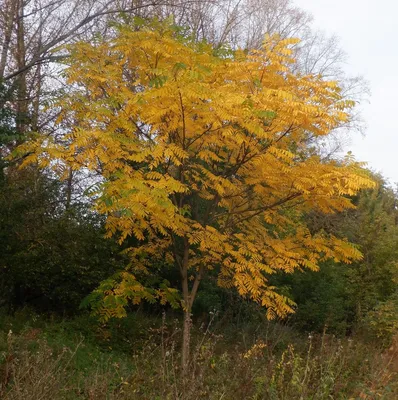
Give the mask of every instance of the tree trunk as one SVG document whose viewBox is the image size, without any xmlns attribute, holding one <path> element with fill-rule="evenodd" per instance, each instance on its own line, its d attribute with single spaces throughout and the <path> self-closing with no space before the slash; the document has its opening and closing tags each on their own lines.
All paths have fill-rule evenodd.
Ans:
<svg viewBox="0 0 398 400">
<path fill-rule="evenodd" d="M 27 84 L 26 79 L 27 72 L 25 71 L 17 77 L 17 112 L 16 127 L 19 134 L 25 134 L 27 127 L 28 102 L 27 95 Z M 25 30 L 24 23 L 24 4 L 23 0 L 19 0 L 17 14 L 17 51 L 16 56 L 18 69 L 23 70 L 26 64 Z"/>
<path fill-rule="evenodd" d="M 182 378 L 185 380 L 187 377 L 189 369 L 190 353 L 190 343 L 191 325 L 192 323 L 191 318 L 191 314 L 190 310 L 186 310 L 184 313 L 183 329 L 182 352 L 182 356 L 181 360 L 182 364 Z"/>
<path fill-rule="evenodd" d="M 4 7 L 4 19 L 3 23 L 4 27 L 4 32 L 3 44 L 0 57 L 0 81 L 3 80 L 4 74 L 8 59 L 8 55 L 10 47 L 12 33 L 14 26 L 16 7 L 16 0 L 9 0 Z"/>
<path fill-rule="evenodd" d="M 181 268 L 182 286 L 184 305 L 183 337 L 182 340 L 182 353 L 181 357 L 182 377 L 185 381 L 188 371 L 190 354 L 190 339 L 191 317 L 191 302 L 189 290 L 188 275 L 189 251 L 189 246 L 188 239 L 185 237 L 183 240 L 183 255 Z"/>
<path fill-rule="evenodd" d="M 189 266 L 189 250 L 190 246 L 187 236 L 183 240 L 183 256 L 180 264 L 182 283 L 182 288 L 184 304 L 183 336 L 182 339 L 181 369 L 183 382 L 185 382 L 188 375 L 190 360 L 190 352 L 191 330 L 192 324 L 191 313 L 193 304 L 196 297 L 199 286 L 205 270 L 205 266 L 201 265 L 197 273 L 190 291 L 189 284 L 188 270 Z"/>
<path fill-rule="evenodd" d="M 34 80 L 35 78 L 37 81 L 37 86 L 35 92 L 36 92 L 34 97 L 32 114 L 31 121 L 31 127 L 32 131 L 37 132 L 39 128 L 39 118 L 41 98 L 42 80 L 42 65 L 43 64 L 39 63 L 36 68 Z M 40 22 L 38 30 L 39 30 L 37 47 L 39 52 L 42 47 L 42 34 L 43 24 L 42 19 L 40 13 Z"/>
<path fill-rule="evenodd" d="M 70 167 L 67 181 L 66 194 L 66 198 L 65 211 L 67 211 L 70 209 L 71 205 L 72 198 L 73 184 L 73 171 L 71 167 Z"/>
</svg>

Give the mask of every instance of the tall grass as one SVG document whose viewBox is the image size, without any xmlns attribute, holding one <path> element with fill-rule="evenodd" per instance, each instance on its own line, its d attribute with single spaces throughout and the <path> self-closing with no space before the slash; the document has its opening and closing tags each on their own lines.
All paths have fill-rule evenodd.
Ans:
<svg viewBox="0 0 398 400">
<path fill-rule="evenodd" d="M 277 400 L 336 399 L 398 399 L 398 343 L 394 343 L 388 350 L 382 351 L 373 344 L 367 344 L 357 339 L 339 339 L 325 333 L 321 335 L 298 336 L 292 329 L 276 324 L 262 324 L 234 331 L 232 326 L 218 328 L 213 319 L 205 326 L 195 328 L 190 373 L 184 383 L 180 379 L 180 335 L 179 322 L 162 317 L 157 324 L 150 324 L 140 336 L 130 337 L 128 347 L 118 346 L 117 340 L 125 342 L 126 338 L 111 336 L 113 331 L 101 326 L 101 338 L 92 326 L 92 337 L 85 326 L 86 338 L 79 332 L 75 323 L 64 324 L 61 330 L 55 321 L 37 328 L 31 321 L 19 329 L 17 333 L 3 330 L 0 336 L 0 398 L 8 400 L 87 399 L 93 400 L 162 399 L 273 399 Z"/>
</svg>

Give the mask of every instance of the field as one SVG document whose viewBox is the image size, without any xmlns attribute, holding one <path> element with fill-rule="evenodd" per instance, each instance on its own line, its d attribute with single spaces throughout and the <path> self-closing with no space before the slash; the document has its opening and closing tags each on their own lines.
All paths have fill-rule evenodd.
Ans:
<svg viewBox="0 0 398 400">
<path fill-rule="evenodd" d="M 86 315 L 66 319 L 36 314 L 27 308 L 11 316 L 1 316 L 0 351 L 1 356 L 0 377 L 2 398 L 9 400 L 68 399 L 295 399 L 395 399 L 397 395 L 398 350 L 393 344 L 384 352 L 374 343 L 366 343 L 358 338 L 340 339 L 327 334 L 303 336 L 286 326 L 265 321 L 225 321 L 214 315 L 205 323 L 194 325 L 193 349 L 191 374 L 184 380 L 180 379 L 180 322 L 166 315 L 149 316 L 139 312 L 124 320 L 115 321 L 104 327 Z"/>
</svg>

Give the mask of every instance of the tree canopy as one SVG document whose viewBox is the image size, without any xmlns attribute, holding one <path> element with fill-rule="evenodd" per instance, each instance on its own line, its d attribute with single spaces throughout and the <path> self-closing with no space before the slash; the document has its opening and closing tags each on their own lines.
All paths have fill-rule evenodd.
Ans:
<svg viewBox="0 0 398 400">
<path fill-rule="evenodd" d="M 73 57 L 66 71 L 69 84 L 77 88 L 60 101 L 63 111 L 59 120 L 69 130 L 61 143 L 45 139 L 26 161 L 46 166 L 56 159 L 76 169 L 84 168 L 96 171 L 104 177 L 104 183 L 98 186 L 97 211 L 107 214 L 108 235 L 119 234 L 121 242 L 131 234 L 141 240 L 141 245 L 131 250 L 132 270 L 144 271 L 156 260 L 165 260 L 180 269 L 184 308 L 190 311 L 201 280 L 208 269 L 219 270 L 218 283 L 226 287 L 235 287 L 241 295 L 249 297 L 266 307 L 269 316 L 283 316 L 292 311 L 291 302 L 268 283 L 268 276 L 277 271 L 291 272 L 304 268 L 317 269 L 320 261 L 328 259 L 347 262 L 360 258 L 360 252 L 346 240 L 321 231 L 312 235 L 303 218 L 304 213 L 316 209 L 329 214 L 353 206 L 347 197 L 373 185 L 371 178 L 349 157 L 342 161 L 324 160 L 311 150 L 312 139 L 329 134 L 331 130 L 348 121 L 353 102 L 342 99 L 337 82 L 323 80 L 320 76 L 305 75 L 295 72 L 291 48 L 298 40 L 267 37 L 261 50 L 249 52 L 218 52 L 207 43 L 194 43 L 179 36 L 175 29 L 161 23 L 138 30 L 120 26 L 114 39 L 92 43 L 82 42 L 69 47 Z M 120 284 L 124 289 L 107 295 L 139 299 L 134 292 L 134 286 Z M 120 314 L 124 301 L 113 312 Z"/>
</svg>

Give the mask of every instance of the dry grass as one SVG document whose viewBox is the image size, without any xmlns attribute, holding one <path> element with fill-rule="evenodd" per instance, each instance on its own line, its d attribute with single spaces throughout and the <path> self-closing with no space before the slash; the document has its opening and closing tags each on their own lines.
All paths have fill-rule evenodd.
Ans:
<svg viewBox="0 0 398 400">
<path fill-rule="evenodd" d="M 73 347 L 51 345 L 44 339 L 41 330 L 29 329 L 18 335 L 11 333 L 6 336 L 7 346 L 1 355 L 0 368 L 0 398 L 7 400 L 87 399 L 91 400 L 170 399 L 192 400 L 197 399 L 253 399 L 290 400 L 325 399 L 398 399 L 398 338 L 386 352 L 379 352 L 374 346 L 364 344 L 356 340 L 340 340 L 327 334 L 292 340 L 292 332 L 276 325 L 258 328 L 253 332 L 236 332 L 234 339 L 211 330 L 211 323 L 206 329 L 196 330 L 190 373 L 185 384 L 180 381 L 180 356 L 179 352 L 180 332 L 178 322 L 167 324 L 165 318 L 161 326 L 147 331 L 146 339 L 129 356 L 128 369 L 111 351 L 109 356 L 90 358 L 91 351 L 84 350 L 84 340 L 76 341 Z M 82 354 L 89 359 L 81 360 Z"/>
</svg>

